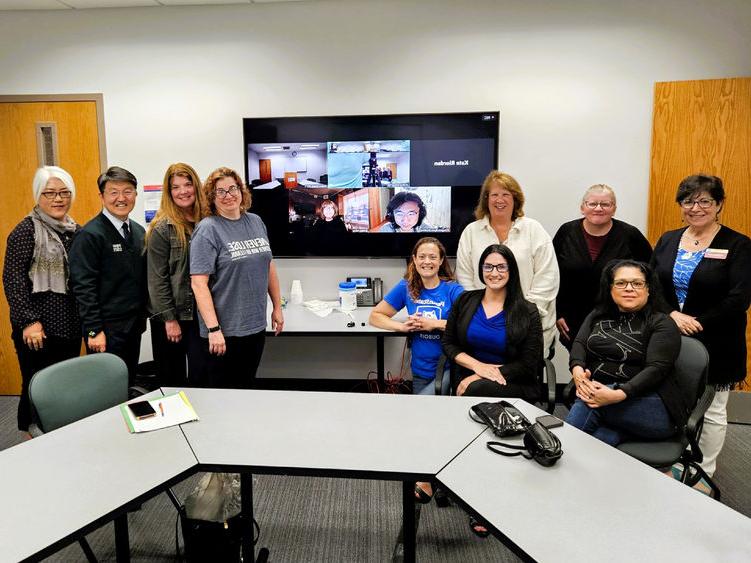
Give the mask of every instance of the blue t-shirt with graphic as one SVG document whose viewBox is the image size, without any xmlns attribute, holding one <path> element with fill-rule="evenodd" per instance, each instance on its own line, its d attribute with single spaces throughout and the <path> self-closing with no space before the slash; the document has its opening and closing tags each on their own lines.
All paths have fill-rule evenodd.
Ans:
<svg viewBox="0 0 751 563">
<path fill-rule="evenodd" d="M 440 320 L 448 319 L 448 314 L 454 301 L 463 292 L 463 288 L 455 281 L 441 281 L 435 289 L 423 289 L 417 299 L 413 300 L 409 294 L 406 280 L 402 279 L 383 299 L 398 311 L 406 307 L 408 314 L 412 315 L 418 313 L 425 317 Z M 442 352 L 440 333 L 420 333 L 415 335 L 412 344 L 412 352 L 411 367 L 413 375 L 430 380 L 434 379 L 438 360 Z"/>
</svg>

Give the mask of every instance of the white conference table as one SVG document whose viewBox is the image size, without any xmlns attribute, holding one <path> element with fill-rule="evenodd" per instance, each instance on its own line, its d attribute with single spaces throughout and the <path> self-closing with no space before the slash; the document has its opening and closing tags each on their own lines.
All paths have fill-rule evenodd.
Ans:
<svg viewBox="0 0 751 563">
<path fill-rule="evenodd" d="M 498 455 L 487 448 L 486 441 L 522 442 L 518 439 L 499 439 L 488 430 L 438 473 L 437 478 L 463 504 L 491 525 L 492 533 L 523 559 L 544 562 L 579 561 L 640 562 L 686 561 L 691 563 L 751 561 L 751 519 L 566 424 L 552 430 L 561 440 L 564 454 L 553 467 L 546 468 L 532 460 Z M 511 400 L 532 421 L 545 412 L 521 400 Z"/>
<path fill-rule="evenodd" d="M 201 420 L 182 427 L 202 469 L 218 469 L 243 472 L 244 513 L 252 514 L 251 479 L 246 476 L 253 473 L 290 474 L 403 481 L 404 560 L 415 561 L 414 481 L 430 479 L 484 430 L 467 416 L 469 407 L 477 402 L 477 398 L 440 397 L 382 394 L 241 390 L 191 389 L 186 391 Z M 163 389 L 168 394 L 177 389 Z"/>
<path fill-rule="evenodd" d="M 40 559 L 53 553 L 75 539 L 126 513 L 127 506 L 139 504 L 193 472 L 197 462 L 179 426 L 142 434 L 130 434 L 118 407 L 114 407 L 0 452 L 0 472 L 3 480 L 0 495 L 0 561 L 16 562 L 27 558 Z M 116 529 L 119 556 L 127 547 L 127 518 L 123 516 Z M 162 394 L 154 391 L 149 397 Z"/>
</svg>

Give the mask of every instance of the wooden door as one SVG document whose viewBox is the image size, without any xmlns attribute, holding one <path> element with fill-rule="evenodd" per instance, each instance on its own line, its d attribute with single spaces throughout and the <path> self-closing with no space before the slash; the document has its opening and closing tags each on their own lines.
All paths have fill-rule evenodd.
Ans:
<svg viewBox="0 0 751 563">
<path fill-rule="evenodd" d="M 742 233 L 751 234 L 751 78 L 730 78 L 724 79 L 657 83 L 655 87 L 648 226 L 648 238 L 654 244 L 662 233 L 681 227 L 681 213 L 674 199 L 678 185 L 685 176 L 702 172 L 720 176 L 725 184 L 726 200 L 721 216 L 722 223 Z M 751 351 L 751 313 L 746 338 Z M 746 383 L 751 385 L 751 363 L 749 363 Z"/>
<path fill-rule="evenodd" d="M 270 159 L 259 159 L 259 176 L 260 180 L 264 183 L 270 182 L 272 180 L 271 161 Z"/>
<path fill-rule="evenodd" d="M 102 209 L 95 180 L 106 165 L 103 133 L 102 104 L 100 95 L 83 96 L 59 96 L 65 101 L 53 101 L 54 96 L 20 97 L 0 96 L 0 184 L 2 191 L 2 204 L 0 208 L 0 255 L 4 259 L 8 234 L 33 208 L 32 181 L 36 168 L 42 164 L 37 133 L 37 124 L 46 124 L 55 134 L 54 151 L 55 164 L 69 171 L 76 184 L 76 197 L 69 214 L 82 225 Z M 11 338 L 8 306 L 4 294 L 0 300 L 0 394 L 19 394 L 21 382 L 18 364 Z"/>
</svg>

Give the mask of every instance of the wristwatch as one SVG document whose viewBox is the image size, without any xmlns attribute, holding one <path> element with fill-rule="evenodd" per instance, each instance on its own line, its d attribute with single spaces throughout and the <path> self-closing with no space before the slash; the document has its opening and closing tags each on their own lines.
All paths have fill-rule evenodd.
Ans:
<svg viewBox="0 0 751 563">
<path fill-rule="evenodd" d="M 212 333 L 217 332 L 221 330 L 221 326 L 220 325 L 216 325 L 216 326 L 208 328 L 207 329 L 208 333 Z"/>
</svg>

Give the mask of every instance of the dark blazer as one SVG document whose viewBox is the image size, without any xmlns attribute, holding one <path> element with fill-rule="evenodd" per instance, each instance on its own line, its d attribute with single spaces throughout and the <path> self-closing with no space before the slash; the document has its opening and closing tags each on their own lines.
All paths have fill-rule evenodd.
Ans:
<svg viewBox="0 0 751 563">
<path fill-rule="evenodd" d="M 560 272 L 560 286 L 556 302 L 557 318 L 564 318 L 569 326 L 572 341 L 560 340 L 569 350 L 585 318 L 593 310 L 597 297 L 601 273 L 607 263 L 614 259 L 630 259 L 646 262 L 650 261 L 652 254 L 652 247 L 642 233 L 635 227 L 627 223 L 614 219 L 612 227 L 597 259 L 593 262 L 590 257 L 583 231 L 583 218 L 564 223 L 558 230 L 553 239 Z"/>
<path fill-rule="evenodd" d="M 629 397 L 638 397 L 654 392 L 659 394 L 674 423 L 680 427 L 686 423 L 688 416 L 688 409 L 677 381 L 673 368 L 681 347 L 680 333 L 672 319 L 662 312 L 655 312 L 639 318 L 643 321 L 642 336 L 645 347 L 644 363 L 640 371 L 628 381 L 617 386 Z M 598 379 L 594 368 L 600 360 L 589 351 L 588 341 L 594 325 L 600 320 L 609 320 L 607 316 L 594 319 L 594 311 L 585 320 L 571 348 L 569 365 L 572 370 L 576 365 L 593 371 L 593 379 L 609 385 L 612 381 Z M 622 351 L 617 342 L 613 342 L 613 346 L 620 355 Z"/>
<path fill-rule="evenodd" d="M 98 332 L 104 329 L 104 322 L 136 320 L 144 317 L 147 298 L 145 256 L 143 252 L 145 229 L 134 221 L 130 220 L 131 242 L 127 243 L 108 218 L 101 213 L 85 225 L 75 238 L 69 254 L 71 288 L 77 300 L 84 336 L 90 331 Z"/>
<path fill-rule="evenodd" d="M 746 377 L 746 312 L 751 302 L 751 240 L 746 236 L 722 225 L 709 248 L 728 250 L 727 258 L 723 260 L 704 257 L 695 270 L 690 280 L 685 303 L 682 312 L 688 315 L 695 316 L 704 329 L 694 336 L 705 345 L 709 354 L 709 382 L 728 388 Z M 672 310 L 678 310 L 678 303 L 673 282 L 673 270 L 680 241 L 685 228 L 664 233 L 656 245 L 652 262 L 662 285 L 665 299 Z"/>
<path fill-rule="evenodd" d="M 543 356 L 543 341 L 541 321 L 537 307 L 532 303 L 526 302 L 530 320 L 529 330 L 521 342 L 508 342 L 506 352 L 507 362 L 502 365 L 500 370 L 505 379 L 510 383 L 531 386 L 537 386 L 537 375 L 540 369 Z M 471 320 L 481 303 L 485 289 L 463 292 L 453 304 L 447 322 L 442 341 L 443 350 L 447 357 L 453 361 L 459 353 L 468 351 L 467 333 Z"/>
</svg>

